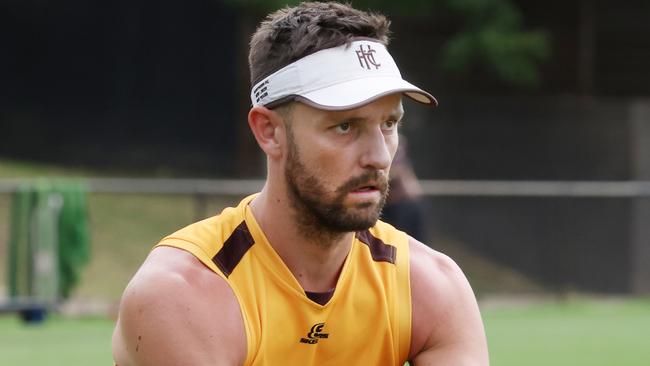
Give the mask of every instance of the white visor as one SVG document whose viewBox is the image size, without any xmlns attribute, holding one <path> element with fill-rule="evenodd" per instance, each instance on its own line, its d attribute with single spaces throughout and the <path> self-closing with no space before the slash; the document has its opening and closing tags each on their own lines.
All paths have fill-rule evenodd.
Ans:
<svg viewBox="0 0 650 366">
<path fill-rule="evenodd" d="M 370 39 L 358 39 L 350 43 L 340 46 L 319 51 L 293 62 L 263 79 L 252 88 L 251 99 L 253 106 L 263 106 L 270 107 L 289 100 L 299 100 L 316 108 L 327 110 L 341 110 L 359 107 L 383 96 L 396 93 L 402 93 L 418 102 L 437 107 L 437 101 L 432 95 L 402 79 L 399 69 L 384 45 Z"/>
</svg>

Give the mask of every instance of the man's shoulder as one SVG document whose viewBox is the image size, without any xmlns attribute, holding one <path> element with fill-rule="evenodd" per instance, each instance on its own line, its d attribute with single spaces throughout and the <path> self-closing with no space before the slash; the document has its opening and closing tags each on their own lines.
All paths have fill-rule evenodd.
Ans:
<svg viewBox="0 0 650 366">
<path fill-rule="evenodd" d="M 442 345 L 470 343 L 477 345 L 475 349 L 483 349 L 482 326 L 474 294 L 464 273 L 454 260 L 448 256 L 432 249 L 417 240 L 410 238 L 410 278 L 413 314 L 411 358 L 426 350 L 431 350 Z M 468 330 L 465 333 L 461 332 L 462 327 Z"/>
<path fill-rule="evenodd" d="M 454 299 L 462 293 L 466 293 L 469 285 L 466 277 L 459 265 L 450 257 L 440 252 L 435 250 L 413 238 L 409 236 L 410 268 L 410 279 L 413 301 L 421 302 L 424 306 L 428 307 L 433 306 L 440 309 L 444 306 L 453 306 Z"/>
<path fill-rule="evenodd" d="M 184 250 L 171 247 L 156 247 L 150 254 L 125 289 L 122 300 L 121 309 L 137 304 L 155 307 L 164 305 L 159 311 L 174 311 L 174 305 L 184 303 L 188 304 L 196 300 L 195 304 L 218 302 L 225 298 L 234 296 L 227 282 L 204 265 L 192 254 Z"/>
<path fill-rule="evenodd" d="M 441 285 L 443 281 L 450 280 L 457 280 L 465 277 L 457 263 L 450 257 L 440 252 L 435 250 L 423 243 L 409 236 L 409 245 L 411 268 L 412 275 L 421 280 Z"/>
<path fill-rule="evenodd" d="M 181 355 L 171 352 L 175 341 L 190 351 L 194 347 L 203 348 L 216 333 L 228 333 L 223 336 L 224 343 L 236 347 L 239 342 L 237 337 L 243 336 L 243 325 L 238 303 L 231 289 L 225 280 L 211 271 L 192 255 L 181 249 L 166 247 L 160 247 L 153 250 L 126 288 L 121 301 L 118 325 L 115 332 L 113 345 L 117 363 L 130 364 L 120 360 L 154 359 L 158 360 L 160 356 L 150 348 L 165 349 L 167 354 L 167 360 L 160 359 L 161 364 L 174 364 L 173 359 L 179 363 L 185 362 Z M 219 355 L 206 355 L 206 360 Z M 133 365 L 141 362 L 132 361 Z"/>
</svg>

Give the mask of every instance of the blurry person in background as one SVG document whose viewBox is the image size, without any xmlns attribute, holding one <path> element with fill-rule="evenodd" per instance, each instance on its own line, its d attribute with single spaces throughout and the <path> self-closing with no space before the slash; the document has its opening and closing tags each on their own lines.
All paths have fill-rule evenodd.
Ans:
<svg viewBox="0 0 650 366">
<path fill-rule="evenodd" d="M 407 142 L 404 136 L 400 135 L 400 142 L 392 163 L 389 175 L 389 184 L 390 190 L 386 200 L 386 203 L 382 211 L 382 220 L 394 226 L 398 229 L 406 232 L 414 238 L 420 241 L 424 241 L 428 239 L 426 225 L 424 221 L 425 214 L 422 197 L 422 189 L 413 169 L 412 164 L 407 152 Z"/>
<path fill-rule="evenodd" d="M 127 286 L 120 305 L 119 317 L 113 338 L 113 354 L 118 366 L 167 366 L 264 365 L 268 366 L 353 365 L 425 365 L 482 366 L 488 364 L 487 342 L 475 296 L 462 271 L 451 259 L 378 219 L 387 195 L 390 166 L 398 146 L 398 127 L 404 113 L 402 98 L 432 106 L 438 104 L 433 96 L 403 79 L 387 47 L 389 22 L 384 16 L 354 9 L 348 5 L 332 3 L 304 3 L 272 13 L 261 23 L 252 38 L 249 59 L 252 89 L 248 124 L 267 160 L 267 177 L 262 191 L 243 199 L 237 207 L 226 208 L 222 213 L 182 229 L 162 239 Z"/>
</svg>

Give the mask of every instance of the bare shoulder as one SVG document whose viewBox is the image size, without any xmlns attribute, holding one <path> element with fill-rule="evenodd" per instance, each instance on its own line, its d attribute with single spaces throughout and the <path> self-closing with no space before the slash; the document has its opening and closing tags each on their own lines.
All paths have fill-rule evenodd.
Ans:
<svg viewBox="0 0 650 366">
<path fill-rule="evenodd" d="M 448 256 L 429 247 L 413 238 L 409 238 L 410 259 L 412 279 L 428 282 L 431 285 L 436 285 L 439 287 L 445 283 L 439 280 L 456 280 L 460 277 L 464 278 L 464 275 L 458 265 Z M 435 277 L 438 281 L 433 281 Z"/>
<path fill-rule="evenodd" d="M 120 306 L 119 318 L 113 337 L 113 353 L 118 366 L 175 365 L 242 365 L 246 355 L 246 339 L 242 315 L 236 297 L 225 280 L 204 266 L 191 254 L 179 249 L 168 247 L 160 247 L 153 250 L 125 289 Z"/>
<path fill-rule="evenodd" d="M 412 304 L 412 337 L 410 359 L 414 365 L 427 364 L 482 365 L 488 365 L 487 345 L 482 321 L 474 293 L 460 267 L 449 257 L 410 237 L 410 265 Z"/>
</svg>

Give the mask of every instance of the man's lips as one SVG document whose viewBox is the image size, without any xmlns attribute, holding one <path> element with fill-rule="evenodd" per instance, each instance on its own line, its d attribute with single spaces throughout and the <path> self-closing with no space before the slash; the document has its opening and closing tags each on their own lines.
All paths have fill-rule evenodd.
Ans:
<svg viewBox="0 0 650 366">
<path fill-rule="evenodd" d="M 351 192 L 369 192 L 380 191 L 381 189 L 381 184 L 373 182 L 371 183 L 367 183 L 359 186 L 351 190 Z"/>
<path fill-rule="evenodd" d="M 388 191 L 388 180 L 385 174 L 378 171 L 367 172 L 366 173 L 351 179 L 337 189 L 337 192 L 344 194 L 349 193 L 375 193 L 378 191 L 383 194 Z"/>
<path fill-rule="evenodd" d="M 359 187 L 351 191 L 354 192 L 369 192 L 378 190 L 379 189 L 375 186 L 361 186 L 363 187 Z"/>
</svg>

